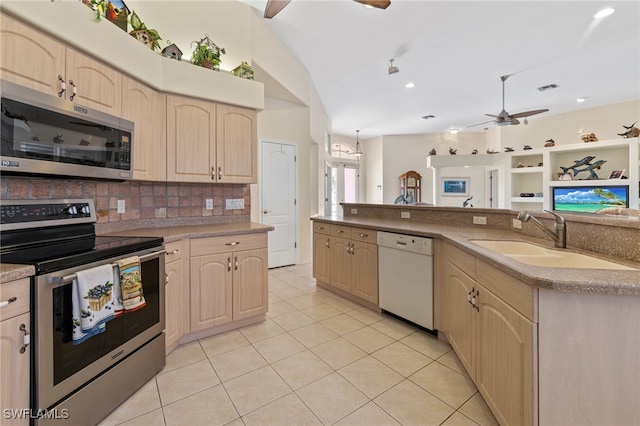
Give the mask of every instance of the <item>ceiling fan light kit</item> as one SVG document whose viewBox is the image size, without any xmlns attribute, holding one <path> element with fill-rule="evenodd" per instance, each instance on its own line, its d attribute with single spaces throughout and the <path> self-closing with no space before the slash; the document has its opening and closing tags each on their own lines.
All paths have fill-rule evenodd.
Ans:
<svg viewBox="0 0 640 426">
<path fill-rule="evenodd" d="M 391 75 L 399 72 L 399 68 L 393 65 L 394 59 L 390 59 L 389 61 L 388 74 Z"/>
</svg>

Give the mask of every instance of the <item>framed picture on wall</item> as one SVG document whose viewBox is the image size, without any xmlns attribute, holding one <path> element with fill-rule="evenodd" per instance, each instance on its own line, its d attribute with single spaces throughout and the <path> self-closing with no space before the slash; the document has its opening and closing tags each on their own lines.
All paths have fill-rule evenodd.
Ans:
<svg viewBox="0 0 640 426">
<path fill-rule="evenodd" d="M 469 178 L 441 178 L 441 194 L 444 196 L 469 196 Z"/>
</svg>

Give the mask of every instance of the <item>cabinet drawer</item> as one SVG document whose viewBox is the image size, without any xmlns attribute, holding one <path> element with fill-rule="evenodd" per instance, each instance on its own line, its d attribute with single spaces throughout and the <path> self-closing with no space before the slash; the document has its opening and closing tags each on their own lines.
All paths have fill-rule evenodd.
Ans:
<svg viewBox="0 0 640 426">
<path fill-rule="evenodd" d="M 448 262 L 449 262 L 457 267 L 470 277 L 475 279 L 476 275 L 476 260 L 474 256 L 450 244 L 446 244 L 446 252 L 445 256 Z"/>
<path fill-rule="evenodd" d="M 359 228 L 351 228 L 351 237 L 353 240 L 366 242 L 374 244 L 377 244 L 377 231 L 369 229 Z"/>
<path fill-rule="evenodd" d="M 263 232 L 261 233 L 236 235 L 232 235 L 221 237 L 195 238 L 190 240 L 190 256 L 197 256 L 220 253 L 265 248 L 267 247 L 267 234 Z"/>
<path fill-rule="evenodd" d="M 333 235 L 345 238 L 351 238 L 351 232 L 352 228 L 348 226 L 338 225 L 331 224 L 331 235 Z"/>
<path fill-rule="evenodd" d="M 171 242 L 165 244 L 166 255 L 165 256 L 165 264 L 173 261 L 182 259 L 183 253 L 182 244 L 182 240 Z"/>
<path fill-rule="evenodd" d="M 11 318 L 29 311 L 30 301 L 29 302 L 30 286 L 30 279 L 26 278 L 19 280 L 0 284 L 0 302 L 5 302 L 15 297 L 15 300 L 7 305 L 0 308 L 0 321 Z"/>
<path fill-rule="evenodd" d="M 330 235 L 331 233 L 331 225 L 327 224 L 328 223 L 317 222 L 313 222 L 313 231 L 317 233 Z"/>
<path fill-rule="evenodd" d="M 537 314 L 535 310 L 537 293 L 535 289 L 513 277 L 486 263 L 478 260 L 476 264 L 477 281 L 503 301 L 528 319 L 533 322 L 537 322 Z"/>
</svg>

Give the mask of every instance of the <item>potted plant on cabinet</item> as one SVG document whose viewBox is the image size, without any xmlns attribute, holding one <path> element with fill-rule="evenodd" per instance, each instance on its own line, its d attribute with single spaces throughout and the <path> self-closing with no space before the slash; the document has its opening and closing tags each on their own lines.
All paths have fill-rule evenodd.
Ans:
<svg viewBox="0 0 640 426">
<path fill-rule="evenodd" d="M 192 53 L 191 60 L 193 64 L 218 71 L 221 60 L 220 58 L 221 54 L 226 54 L 225 49 L 218 47 L 205 33 L 205 37 L 198 41 L 191 42 L 198 44 Z"/>
</svg>

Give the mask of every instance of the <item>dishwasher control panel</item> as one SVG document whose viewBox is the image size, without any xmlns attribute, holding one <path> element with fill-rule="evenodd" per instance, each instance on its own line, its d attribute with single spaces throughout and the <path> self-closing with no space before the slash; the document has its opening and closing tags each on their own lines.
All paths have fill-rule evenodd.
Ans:
<svg viewBox="0 0 640 426">
<path fill-rule="evenodd" d="M 433 242 L 432 238 L 385 232 L 379 231 L 377 234 L 377 242 L 378 246 L 386 247 L 426 255 L 433 255 Z"/>
</svg>

